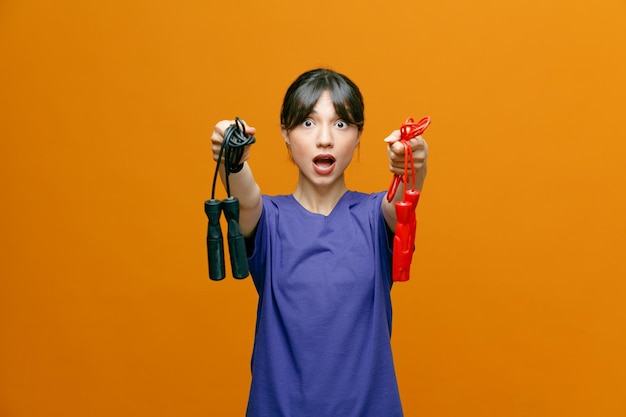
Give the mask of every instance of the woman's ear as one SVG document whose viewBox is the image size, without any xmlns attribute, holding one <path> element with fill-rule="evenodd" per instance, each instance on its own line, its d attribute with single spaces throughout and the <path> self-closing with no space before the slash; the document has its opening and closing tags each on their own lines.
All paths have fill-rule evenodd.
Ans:
<svg viewBox="0 0 626 417">
<path fill-rule="evenodd" d="M 285 126 L 281 126 L 281 134 L 288 148 L 290 147 L 290 141 L 288 131 L 283 127 Z"/>
<path fill-rule="evenodd" d="M 291 149 L 291 145 L 288 130 L 283 127 L 285 126 L 281 126 L 281 134 L 286 144 L 287 149 L 290 161 L 293 162 L 293 158 Z"/>
</svg>

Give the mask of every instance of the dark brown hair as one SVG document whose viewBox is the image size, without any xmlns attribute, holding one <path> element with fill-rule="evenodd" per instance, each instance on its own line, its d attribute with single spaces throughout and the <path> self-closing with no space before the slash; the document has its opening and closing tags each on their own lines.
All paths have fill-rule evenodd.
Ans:
<svg viewBox="0 0 626 417">
<path fill-rule="evenodd" d="M 360 133 L 363 129 L 364 123 L 364 105 L 362 96 L 357 86 L 346 76 L 329 69 L 319 68 L 304 73 L 297 78 L 290 86 L 286 92 L 281 110 L 281 126 L 288 131 L 294 128 L 305 120 L 311 113 L 316 103 L 323 92 L 328 91 L 332 99 L 337 115 L 346 122 L 357 126 Z"/>
</svg>

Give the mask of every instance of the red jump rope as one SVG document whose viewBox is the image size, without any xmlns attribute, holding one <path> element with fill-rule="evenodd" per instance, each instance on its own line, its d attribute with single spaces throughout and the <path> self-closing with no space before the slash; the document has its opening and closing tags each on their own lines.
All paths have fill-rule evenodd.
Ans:
<svg viewBox="0 0 626 417">
<path fill-rule="evenodd" d="M 415 246 L 416 217 L 415 212 L 420 196 L 420 191 L 415 189 L 415 173 L 412 149 L 407 141 L 422 134 L 430 124 L 430 116 L 425 116 L 416 123 L 409 117 L 400 129 L 401 136 L 399 141 L 404 147 L 404 175 L 396 174 L 391 183 L 387 196 L 388 202 L 392 201 L 397 191 L 400 182 L 404 182 L 404 192 L 403 199 L 395 203 L 397 222 L 393 244 L 392 267 L 392 281 L 407 281 L 410 277 L 410 266 Z M 409 168 L 411 172 L 409 179 Z"/>
</svg>

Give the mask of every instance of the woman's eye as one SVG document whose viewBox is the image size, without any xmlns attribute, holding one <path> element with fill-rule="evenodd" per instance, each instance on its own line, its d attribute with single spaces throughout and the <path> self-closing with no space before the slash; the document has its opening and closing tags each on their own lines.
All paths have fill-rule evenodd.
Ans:
<svg viewBox="0 0 626 417">
<path fill-rule="evenodd" d="M 307 119 L 303 122 L 303 126 L 305 127 L 309 127 L 313 126 L 313 124 L 312 120 L 308 119 Z"/>
<path fill-rule="evenodd" d="M 335 123 L 335 124 L 339 129 L 343 129 L 347 127 L 347 123 L 341 120 L 340 120 Z"/>
</svg>

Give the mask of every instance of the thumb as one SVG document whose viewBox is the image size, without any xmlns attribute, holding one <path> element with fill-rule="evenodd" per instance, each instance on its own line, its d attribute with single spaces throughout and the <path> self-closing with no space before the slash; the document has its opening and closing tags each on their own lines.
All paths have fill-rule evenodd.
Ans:
<svg viewBox="0 0 626 417">
<path fill-rule="evenodd" d="M 401 137 L 400 130 L 394 130 L 388 137 L 384 139 L 384 142 L 389 143 L 387 144 L 392 144 L 398 141 L 400 138 Z"/>
</svg>

